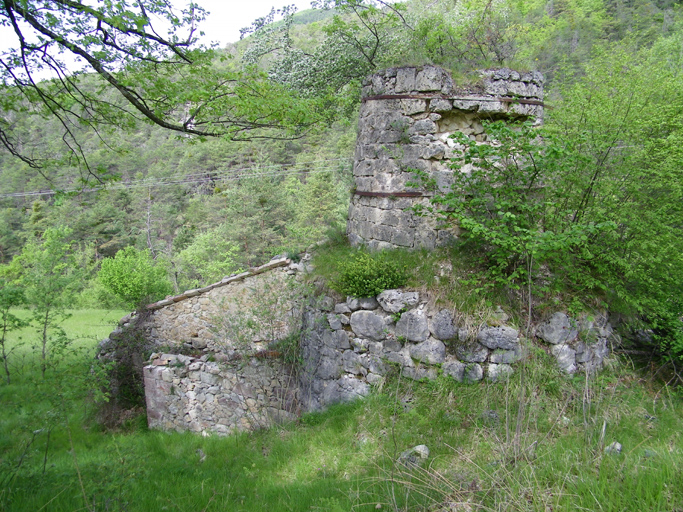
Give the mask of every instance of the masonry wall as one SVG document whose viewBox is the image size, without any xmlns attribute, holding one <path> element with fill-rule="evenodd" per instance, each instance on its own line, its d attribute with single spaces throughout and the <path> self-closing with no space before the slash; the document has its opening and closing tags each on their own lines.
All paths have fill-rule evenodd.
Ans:
<svg viewBox="0 0 683 512">
<path fill-rule="evenodd" d="M 156 354 L 149 365 L 144 368 L 144 383 L 149 427 L 165 430 L 188 431 L 225 435 L 236 431 L 253 430 L 292 420 L 300 414 L 299 389 L 297 378 L 291 367 L 275 357 L 261 357 L 255 356 L 221 363 L 175 354 Z"/>
<path fill-rule="evenodd" d="M 514 371 L 514 364 L 525 356 L 519 333 L 501 310 L 478 328 L 465 329 L 454 311 L 436 307 L 428 295 L 406 290 L 388 290 L 376 297 L 361 299 L 324 296 L 301 298 L 287 292 L 299 272 L 309 270 L 308 255 L 298 264 L 283 257 L 200 289 L 190 290 L 147 306 L 149 312 L 138 326 L 156 351 L 143 371 L 149 427 L 221 434 L 264 427 L 337 403 L 363 397 L 395 370 L 411 380 L 434 379 L 441 375 L 466 383 L 503 380 Z M 415 216 L 409 209 L 416 204 L 428 204 L 430 193 L 410 187 L 411 169 L 420 169 L 434 178 L 442 192 L 449 188 L 453 173 L 448 162 L 457 149 L 449 136 L 457 130 L 479 143 L 487 143 L 481 122 L 486 119 L 542 119 L 542 77 L 536 73 L 520 74 L 506 69 L 482 72 L 480 81 L 466 89 L 456 87 L 447 72 L 434 66 L 390 69 L 369 77 L 364 86 L 354 173 L 357 187 L 349 209 L 348 234 L 351 242 L 379 249 L 393 247 L 434 247 L 451 239 L 456 228 L 438 227 L 428 219 Z M 605 313 L 574 320 L 559 311 L 535 330 L 564 373 L 593 372 L 601 367 L 615 336 Z M 252 330 L 246 340 L 225 325 L 258 309 L 267 321 L 263 329 Z M 301 327 L 296 368 L 278 351 L 276 342 Z M 122 329 L 134 327 L 135 319 L 128 316 L 101 346 L 103 353 L 121 337 Z"/>
<path fill-rule="evenodd" d="M 277 258 L 262 266 L 243 273 L 226 277 L 221 281 L 200 289 L 191 290 L 147 306 L 151 314 L 145 325 L 148 338 L 160 346 L 170 349 L 199 352 L 228 354 L 238 349 L 254 352 L 266 349 L 269 342 L 286 334 L 291 326 L 285 313 L 288 304 L 279 304 L 270 290 L 281 290 L 282 300 L 288 300 L 284 292 L 305 263 L 293 263 L 285 258 Z M 249 340 L 235 339 L 226 327 L 226 321 L 237 316 L 247 317 L 257 304 L 262 308 L 269 306 L 273 309 L 272 315 L 273 321 L 269 322 L 267 332 L 255 332 Z M 272 304 L 265 305 L 267 295 Z"/>
<path fill-rule="evenodd" d="M 373 249 L 404 247 L 409 248 L 422 247 L 431 248 L 445 243 L 458 233 L 455 226 L 442 228 L 426 217 L 419 217 L 407 210 L 416 205 L 427 205 L 433 193 L 409 186 L 415 179 L 412 169 L 423 171 L 435 180 L 441 192 L 449 190 L 452 180 L 450 161 L 456 154 L 457 146 L 449 136 L 458 131 L 481 143 L 487 143 L 481 121 L 498 119 L 543 121 L 543 76 L 536 72 L 521 74 L 508 69 L 483 71 L 477 82 L 466 87 L 457 87 L 447 71 L 435 66 L 391 68 L 371 76 L 364 82 L 354 165 L 355 189 L 349 209 L 347 233 L 352 245 L 364 244 Z"/>
</svg>

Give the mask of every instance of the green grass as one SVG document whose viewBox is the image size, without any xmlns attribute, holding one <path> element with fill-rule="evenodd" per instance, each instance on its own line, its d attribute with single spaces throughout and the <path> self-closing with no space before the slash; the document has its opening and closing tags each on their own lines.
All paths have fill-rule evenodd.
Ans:
<svg viewBox="0 0 683 512">
<path fill-rule="evenodd" d="M 323 413 L 305 415 L 297 423 L 225 438 L 147 431 L 145 417 L 132 417 L 116 431 L 106 431 L 98 425 L 87 378 L 92 369 L 76 351 L 69 361 L 49 371 L 45 382 L 29 363 L 11 386 L 0 385 L 3 416 L 0 425 L 0 510 L 99 511 L 310 511 L 387 510 L 434 511 L 475 510 L 654 510 L 671 511 L 683 508 L 683 394 L 617 361 L 602 374 L 589 380 L 581 376 L 566 378 L 556 372 L 552 359 L 541 349 L 532 349 L 524 367 L 506 383 L 460 385 L 448 378 L 418 384 L 394 373 L 367 400 L 336 406 Z M 98 313 L 74 313 L 72 329 L 84 336 L 95 334 L 88 351 L 110 328 L 101 326 Z M 402 451 L 422 443 L 431 449 L 430 459 L 421 467 L 409 468 L 395 462 Z M 615 440 L 624 445 L 621 454 L 606 454 L 604 448 Z"/>
</svg>

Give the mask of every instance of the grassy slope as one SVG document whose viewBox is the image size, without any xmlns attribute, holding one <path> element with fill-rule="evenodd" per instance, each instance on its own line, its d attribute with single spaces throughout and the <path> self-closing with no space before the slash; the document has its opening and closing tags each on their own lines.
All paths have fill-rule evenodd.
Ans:
<svg viewBox="0 0 683 512">
<path fill-rule="evenodd" d="M 544 350 L 532 348 L 526 364 L 524 385 L 519 370 L 508 383 L 460 385 L 447 378 L 428 383 L 414 383 L 394 373 L 370 398 L 355 404 L 334 407 L 326 413 L 307 415 L 298 423 L 249 434 L 223 438 L 146 431 L 144 418 L 133 418 L 119 432 L 104 432 L 96 426 L 86 394 L 58 395 L 61 402 L 55 403 L 51 376 L 45 386 L 27 364 L 12 386 L 0 386 L 4 414 L 0 429 L 0 509 L 36 511 L 113 510 L 249 511 L 310 510 L 407 510 L 673 510 L 683 507 L 683 446 L 680 425 L 683 420 L 682 394 L 642 377 L 627 365 L 614 360 L 612 367 L 595 379 L 560 377 Z M 410 469 L 394 463 L 400 452 L 418 444 L 427 444 L 432 456 L 423 467 Z M 603 448 L 616 440 L 624 446 L 620 455 L 606 455 Z M 91 312 L 81 319 L 76 314 L 70 322 L 94 324 L 99 316 Z M 73 365 L 70 382 L 77 388 L 77 378 L 87 367 Z M 69 429 L 55 408 L 68 412 Z M 109 329 L 98 327 L 99 338 Z M 47 431 L 52 426 L 48 447 Z"/>
</svg>

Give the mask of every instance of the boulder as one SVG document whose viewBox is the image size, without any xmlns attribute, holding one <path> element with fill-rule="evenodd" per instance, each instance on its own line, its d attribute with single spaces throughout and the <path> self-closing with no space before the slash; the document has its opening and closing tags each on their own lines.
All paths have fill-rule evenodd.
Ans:
<svg viewBox="0 0 683 512">
<path fill-rule="evenodd" d="M 558 365 L 561 370 L 569 374 L 573 374 L 577 370 L 576 361 L 576 351 L 566 344 L 561 344 L 552 346 L 551 351 L 552 355 L 556 358 Z"/>
<path fill-rule="evenodd" d="M 428 322 L 424 311 L 418 310 L 412 310 L 402 314 L 396 325 L 395 333 L 398 338 L 402 337 L 410 341 L 417 342 L 422 342 L 428 339 L 429 331 Z"/>
<path fill-rule="evenodd" d="M 489 364 L 487 370 L 487 379 L 491 382 L 496 382 L 500 380 L 505 380 L 513 373 L 513 369 L 510 365 L 506 364 Z"/>
<path fill-rule="evenodd" d="M 448 375 L 455 379 L 458 382 L 463 382 L 464 376 L 464 372 L 467 365 L 459 361 L 455 360 L 451 360 L 446 362 L 442 366 L 442 370 L 444 375 Z"/>
<path fill-rule="evenodd" d="M 434 338 L 429 338 L 427 341 L 410 347 L 410 354 L 413 359 L 424 363 L 433 364 L 440 364 L 445 361 L 446 351 L 444 343 Z"/>
<path fill-rule="evenodd" d="M 481 330 L 477 337 L 478 340 L 481 344 L 490 349 L 501 349 L 508 350 L 515 349 L 519 344 L 519 334 L 517 330 L 507 326 L 499 326 L 495 327 L 487 327 Z"/>
<path fill-rule="evenodd" d="M 489 354 L 489 350 L 481 344 L 474 342 L 476 343 L 459 344 L 456 346 L 455 351 L 459 360 L 466 362 L 484 362 L 487 358 Z"/>
<path fill-rule="evenodd" d="M 353 312 L 350 318 L 350 324 L 353 331 L 357 336 L 379 341 L 386 338 L 385 326 L 386 328 L 385 319 L 372 312 L 364 310 L 359 310 L 354 312 Z"/>
<path fill-rule="evenodd" d="M 451 312 L 445 309 L 441 309 L 437 314 L 435 314 L 429 323 L 429 327 L 432 335 L 436 338 L 443 341 L 449 341 L 458 337 L 458 332 L 453 322 L 453 318 Z"/>
<path fill-rule="evenodd" d="M 419 294 L 416 292 L 404 292 L 397 290 L 386 290 L 377 296 L 377 301 L 384 310 L 390 313 L 397 313 L 405 309 L 408 309 L 417 305 L 419 300 Z"/>
<path fill-rule="evenodd" d="M 555 345 L 564 344 L 574 341 L 578 335 L 578 329 L 576 323 L 571 320 L 565 313 L 558 312 L 549 317 L 551 318 L 537 327 L 536 335 L 548 343 Z"/>
</svg>

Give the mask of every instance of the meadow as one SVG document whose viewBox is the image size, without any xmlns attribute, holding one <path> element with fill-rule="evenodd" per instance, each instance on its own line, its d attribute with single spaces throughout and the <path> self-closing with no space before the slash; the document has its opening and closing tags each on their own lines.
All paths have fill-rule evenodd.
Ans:
<svg viewBox="0 0 683 512">
<path fill-rule="evenodd" d="M 15 511 L 228 511 L 346 511 L 351 510 L 436 511 L 683 510 L 683 394 L 649 370 L 613 356 L 609 368 L 597 376 L 562 377 L 545 351 L 529 344 L 526 360 L 508 382 L 463 385 L 443 376 L 432 382 L 413 382 L 394 371 L 366 400 L 336 406 L 323 413 L 307 414 L 296 422 L 250 433 L 221 437 L 148 430 L 142 409 L 121 416 L 115 428 L 104 428 L 98 420 L 98 401 L 103 399 L 91 361 L 97 341 L 106 335 L 123 312 L 74 311 L 63 327 L 74 340 L 71 351 L 51 367 L 43 380 L 30 341 L 31 329 L 17 333 L 10 343 L 26 343 L 15 356 L 16 365 L 11 385 L 0 385 L 3 416 L 0 422 L 0 510 Z M 400 457 L 403 452 L 423 443 L 430 449 L 429 458 L 412 463 Z M 622 447 L 618 453 L 612 445 L 616 440 Z"/>
</svg>

